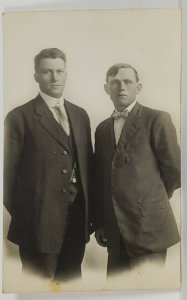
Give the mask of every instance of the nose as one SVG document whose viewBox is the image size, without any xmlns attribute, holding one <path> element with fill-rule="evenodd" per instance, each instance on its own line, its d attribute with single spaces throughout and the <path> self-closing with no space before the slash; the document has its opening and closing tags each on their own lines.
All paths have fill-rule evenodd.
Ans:
<svg viewBox="0 0 187 300">
<path fill-rule="evenodd" d="M 126 86 L 124 81 L 120 81 L 119 84 L 120 90 L 122 90 L 122 91 L 126 89 Z"/>
<path fill-rule="evenodd" d="M 57 71 L 56 73 L 54 70 L 51 74 L 51 77 L 52 81 L 57 81 L 58 79 Z"/>
</svg>

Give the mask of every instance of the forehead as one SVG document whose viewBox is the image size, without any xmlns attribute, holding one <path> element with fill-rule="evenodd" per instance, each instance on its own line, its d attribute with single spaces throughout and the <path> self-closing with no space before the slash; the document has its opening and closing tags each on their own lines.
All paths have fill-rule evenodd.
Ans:
<svg viewBox="0 0 187 300">
<path fill-rule="evenodd" d="M 118 79 L 130 79 L 134 81 L 136 81 L 136 78 L 134 70 L 130 68 L 123 68 L 123 67 L 119 69 L 116 75 L 112 76 L 109 76 L 108 80 L 109 78 L 109 80 Z"/>
<path fill-rule="evenodd" d="M 66 68 L 64 60 L 63 60 L 60 58 L 42 58 L 39 63 L 39 66 L 38 66 L 40 70 L 43 69 L 51 69 L 53 70 L 61 68 L 64 69 Z"/>
</svg>

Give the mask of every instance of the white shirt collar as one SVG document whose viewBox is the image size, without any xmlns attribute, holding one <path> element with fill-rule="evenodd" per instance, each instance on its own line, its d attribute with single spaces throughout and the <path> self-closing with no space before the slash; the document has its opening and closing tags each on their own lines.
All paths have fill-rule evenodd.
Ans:
<svg viewBox="0 0 187 300">
<path fill-rule="evenodd" d="M 123 111 L 127 111 L 126 110 L 130 113 L 130 112 L 133 108 L 135 105 L 137 101 L 135 99 L 135 101 L 131 103 L 128 107 L 123 110 Z M 118 112 L 116 109 L 114 110 L 117 112 Z"/>
<path fill-rule="evenodd" d="M 59 98 L 55 98 L 50 96 L 46 94 L 41 91 L 40 90 L 40 94 L 43 99 L 47 105 L 49 107 L 53 107 L 51 108 L 56 107 L 54 106 L 58 103 L 61 105 L 59 106 L 64 106 L 64 99 L 63 95 Z"/>
</svg>

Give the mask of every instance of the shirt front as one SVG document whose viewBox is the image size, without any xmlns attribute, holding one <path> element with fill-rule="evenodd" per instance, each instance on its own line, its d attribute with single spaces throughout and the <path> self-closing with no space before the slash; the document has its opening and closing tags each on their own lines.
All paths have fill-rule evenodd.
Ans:
<svg viewBox="0 0 187 300">
<path fill-rule="evenodd" d="M 63 95 L 59 98 L 55 98 L 50 96 L 46 94 L 41 91 L 40 90 L 40 94 L 42 98 L 45 102 L 52 113 L 56 121 L 60 124 L 59 120 L 59 116 L 56 107 L 56 105 L 59 105 L 61 111 L 63 115 L 63 123 L 65 122 L 69 129 L 70 127 L 68 117 L 64 104 L 64 100 Z"/>
<path fill-rule="evenodd" d="M 125 120 L 124 118 L 118 118 L 120 119 L 115 119 L 114 122 L 114 133 L 116 145 L 118 144 L 121 134 L 123 126 L 124 126 Z M 131 110 L 132 110 L 136 103 L 136 100 L 130 104 L 125 110 L 124 108 L 124 111 L 128 111 L 129 114 Z M 113 111 L 118 112 L 116 109 Z"/>
</svg>

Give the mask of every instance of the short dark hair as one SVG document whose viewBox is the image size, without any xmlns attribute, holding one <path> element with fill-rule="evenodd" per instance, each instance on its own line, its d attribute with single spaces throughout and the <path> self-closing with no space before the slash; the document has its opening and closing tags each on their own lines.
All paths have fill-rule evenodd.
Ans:
<svg viewBox="0 0 187 300">
<path fill-rule="evenodd" d="M 39 70 L 38 69 L 39 64 L 42 59 L 45 58 L 61 58 L 65 63 L 66 65 L 66 57 L 65 53 L 57 48 L 46 48 L 48 49 L 44 49 L 37 54 L 34 59 L 35 65 L 35 71 Z"/>
<path fill-rule="evenodd" d="M 116 64 L 110 67 L 108 70 L 106 74 L 106 82 L 108 81 L 108 77 L 110 76 L 114 76 L 119 72 L 117 71 L 121 68 L 130 68 L 134 71 L 137 83 L 138 81 L 139 83 L 139 78 L 137 70 L 130 65 L 125 63 L 120 63 Z"/>
</svg>

